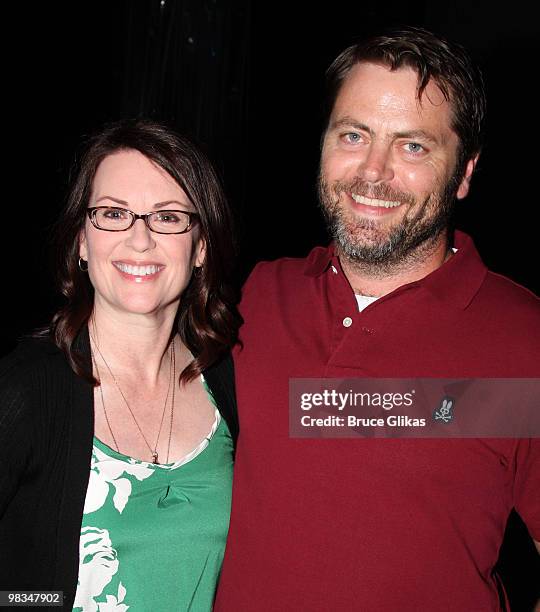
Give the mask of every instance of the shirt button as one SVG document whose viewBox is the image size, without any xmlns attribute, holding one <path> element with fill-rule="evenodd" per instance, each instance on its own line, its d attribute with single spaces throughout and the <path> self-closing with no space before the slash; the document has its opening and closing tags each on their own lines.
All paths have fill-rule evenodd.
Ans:
<svg viewBox="0 0 540 612">
<path fill-rule="evenodd" d="M 348 317 L 345 317 L 342 322 L 344 327 L 348 328 L 349 327 L 351 326 L 353 322 L 352 318 Z"/>
<path fill-rule="evenodd" d="M 338 271 L 334 265 L 331 266 L 332 271 L 334 274 L 338 274 Z"/>
</svg>

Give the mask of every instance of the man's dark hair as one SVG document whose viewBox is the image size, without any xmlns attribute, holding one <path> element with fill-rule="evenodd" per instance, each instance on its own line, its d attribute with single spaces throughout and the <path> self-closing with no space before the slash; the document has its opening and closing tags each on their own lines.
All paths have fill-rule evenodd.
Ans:
<svg viewBox="0 0 540 612">
<path fill-rule="evenodd" d="M 351 69 L 357 64 L 363 62 L 370 62 L 386 66 L 391 70 L 396 70 L 402 67 L 411 67 L 418 74 L 418 84 L 417 95 L 419 99 L 431 78 L 436 83 L 451 106 L 453 116 L 452 127 L 459 139 L 458 170 L 462 172 L 467 161 L 480 152 L 482 144 L 486 103 L 483 80 L 479 68 L 474 64 L 465 50 L 459 45 L 447 41 L 422 28 L 407 27 L 391 30 L 379 35 L 373 36 L 346 49 L 336 58 L 326 72 L 326 84 L 327 92 L 326 105 L 327 121 L 330 116 L 340 89 Z"/>
<path fill-rule="evenodd" d="M 206 247 L 205 260 L 202 266 L 194 271 L 190 283 L 183 293 L 176 319 L 176 331 L 195 357 L 194 361 L 183 371 L 180 378 L 185 381 L 193 379 L 219 358 L 222 353 L 236 343 L 239 320 L 228 284 L 234 250 L 231 214 L 220 182 L 212 166 L 204 154 L 188 140 L 161 124 L 150 120 L 136 119 L 117 122 L 106 126 L 87 140 L 80 158 L 74 169 L 75 173 L 65 208 L 56 226 L 56 265 L 59 287 L 68 302 L 54 316 L 50 331 L 57 346 L 63 350 L 76 373 L 95 383 L 87 362 L 75 349 L 74 342 L 81 329 L 88 321 L 93 309 L 94 291 L 87 274 L 79 268 L 79 239 L 85 225 L 93 181 L 100 163 L 109 155 L 126 150 L 138 151 L 169 174 L 185 192 L 197 211 L 199 231 Z"/>
</svg>

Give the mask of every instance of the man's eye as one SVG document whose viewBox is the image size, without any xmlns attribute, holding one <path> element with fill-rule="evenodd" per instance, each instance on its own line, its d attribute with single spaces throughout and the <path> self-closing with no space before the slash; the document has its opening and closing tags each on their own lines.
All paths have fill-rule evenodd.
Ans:
<svg viewBox="0 0 540 612">
<path fill-rule="evenodd" d="M 353 132 L 349 133 L 342 134 L 342 138 L 346 143 L 351 144 L 356 144 L 360 142 L 361 138 L 360 134 Z"/>
<path fill-rule="evenodd" d="M 424 147 L 420 144 L 415 142 L 410 142 L 405 145 L 406 150 L 408 153 L 417 154 L 421 153 L 425 151 Z"/>
</svg>

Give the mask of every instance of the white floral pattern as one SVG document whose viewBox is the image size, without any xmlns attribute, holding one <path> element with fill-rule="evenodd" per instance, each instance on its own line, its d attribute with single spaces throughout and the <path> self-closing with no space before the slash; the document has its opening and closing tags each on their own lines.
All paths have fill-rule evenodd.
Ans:
<svg viewBox="0 0 540 612">
<path fill-rule="evenodd" d="M 123 603 L 126 594 L 126 590 L 120 581 L 117 596 L 109 595 L 106 596 L 106 602 L 99 603 L 99 612 L 124 612 L 130 607 Z"/>
<path fill-rule="evenodd" d="M 99 607 L 93 598 L 100 595 L 105 587 L 111 580 L 118 570 L 119 564 L 116 551 L 113 547 L 107 530 L 90 526 L 81 528 L 80 544 L 79 585 L 84 584 L 84 591 L 77 589 L 74 605 L 74 608 L 81 608 L 83 612 L 97 612 Z M 113 611 L 121 608 L 108 608 Z M 125 596 L 125 588 L 121 601 Z"/>
<path fill-rule="evenodd" d="M 99 509 L 104 505 L 110 490 L 111 485 L 114 489 L 113 504 L 120 514 L 123 511 L 131 493 L 132 488 L 129 479 L 120 477 L 125 473 L 129 474 L 141 481 L 153 475 L 153 470 L 142 462 L 132 459 L 128 461 L 121 461 L 108 456 L 94 445 L 92 455 L 90 476 L 83 514 L 89 514 Z"/>
<path fill-rule="evenodd" d="M 221 421 L 220 413 L 215 408 L 215 419 L 210 432 L 194 450 L 172 464 L 153 464 L 116 453 L 97 440 L 93 443 L 89 481 L 86 495 L 80 541 L 79 578 L 74 605 L 75 612 L 125 612 L 134 605 L 133 598 L 137 599 L 137 587 L 131 583 L 129 562 L 124 567 L 118 553 L 124 554 L 125 533 L 118 527 L 131 519 L 128 503 L 131 497 L 135 498 L 140 491 L 154 490 L 156 508 L 167 508 L 180 500 L 189 505 L 190 501 L 183 490 L 178 491 L 174 484 L 167 479 L 158 480 L 161 487 L 157 489 L 150 477 L 157 474 L 164 475 L 191 461 L 207 448 Z M 126 604 L 126 596 L 130 591 L 132 601 Z M 151 479 L 143 487 L 137 483 Z"/>
</svg>

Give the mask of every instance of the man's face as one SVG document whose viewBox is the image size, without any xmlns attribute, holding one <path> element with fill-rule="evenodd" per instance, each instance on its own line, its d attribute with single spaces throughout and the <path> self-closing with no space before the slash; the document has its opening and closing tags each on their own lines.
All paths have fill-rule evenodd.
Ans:
<svg viewBox="0 0 540 612">
<path fill-rule="evenodd" d="M 387 67 L 370 63 L 360 63 L 352 69 L 342 86 L 335 103 L 324 139 L 319 182 L 319 192 L 322 206 L 328 219 L 331 231 L 341 250 L 349 259 L 373 264 L 397 263 L 419 246 L 443 236 L 455 197 L 462 198 L 467 195 L 469 183 L 476 159 L 468 161 L 463 176 L 456 176 L 458 139 L 451 127 L 451 107 L 436 84 L 430 81 L 423 93 L 421 100 L 417 100 L 417 75 L 411 68 L 402 68 L 392 72 Z"/>
</svg>

